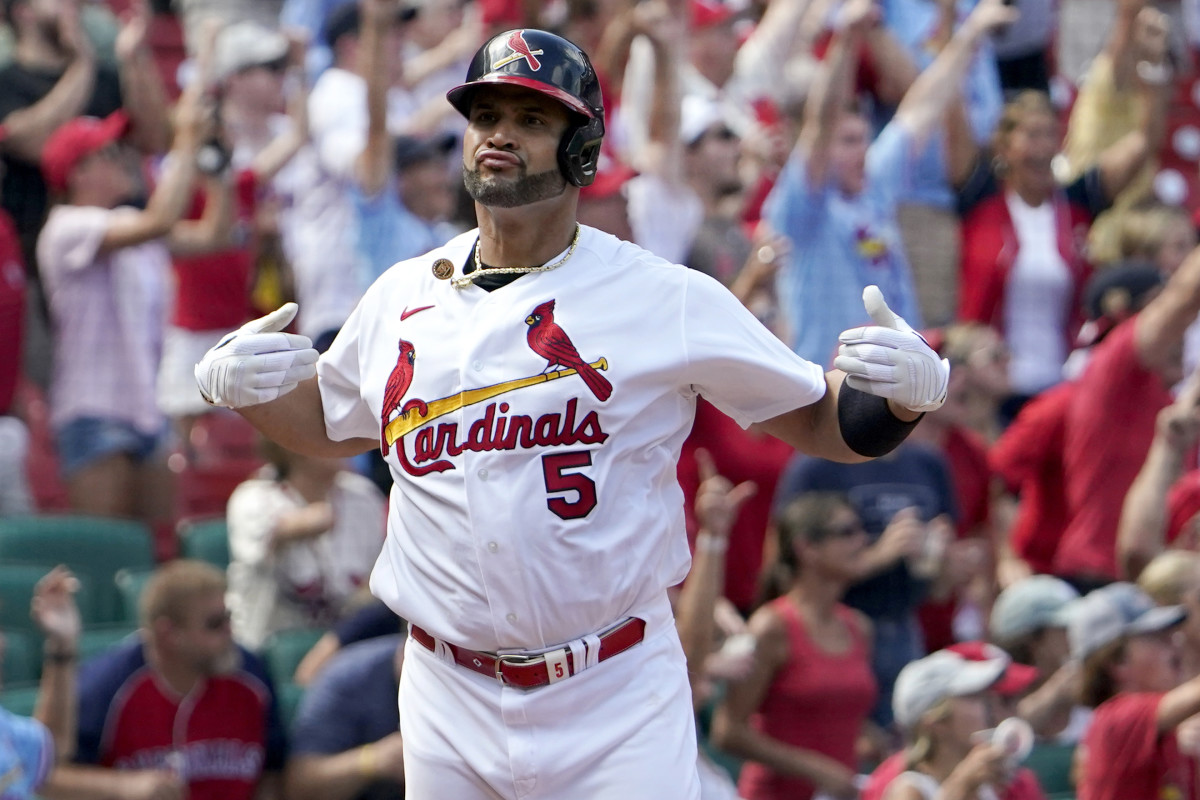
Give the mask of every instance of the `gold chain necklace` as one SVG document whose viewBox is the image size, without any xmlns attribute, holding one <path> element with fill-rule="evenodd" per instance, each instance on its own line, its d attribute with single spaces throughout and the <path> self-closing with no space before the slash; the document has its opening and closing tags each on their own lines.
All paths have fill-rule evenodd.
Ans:
<svg viewBox="0 0 1200 800">
<path fill-rule="evenodd" d="M 457 289 L 464 289 L 472 285 L 475 280 L 485 275 L 506 274 L 519 274 L 545 272 L 558 268 L 567 262 L 574 253 L 580 237 L 581 226 L 577 224 L 572 242 L 563 257 L 554 262 L 540 266 L 530 267 L 490 267 L 484 268 L 481 262 L 481 242 L 477 240 L 474 250 L 474 263 L 475 269 L 470 273 L 454 279 L 451 284 Z"/>
</svg>

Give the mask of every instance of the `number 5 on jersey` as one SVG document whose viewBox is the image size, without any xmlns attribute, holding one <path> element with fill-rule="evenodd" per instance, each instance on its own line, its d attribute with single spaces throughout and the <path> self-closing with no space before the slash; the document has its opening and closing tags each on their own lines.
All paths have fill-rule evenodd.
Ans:
<svg viewBox="0 0 1200 800">
<path fill-rule="evenodd" d="M 594 481 L 585 474 L 571 471 L 591 466 L 592 462 L 591 452 L 586 450 L 579 451 L 548 453 L 542 457 L 544 482 L 548 496 L 574 492 L 578 495 L 572 502 L 561 496 L 547 497 L 547 507 L 555 514 L 563 520 L 579 519 L 587 516 L 597 504 L 596 486 Z"/>
</svg>

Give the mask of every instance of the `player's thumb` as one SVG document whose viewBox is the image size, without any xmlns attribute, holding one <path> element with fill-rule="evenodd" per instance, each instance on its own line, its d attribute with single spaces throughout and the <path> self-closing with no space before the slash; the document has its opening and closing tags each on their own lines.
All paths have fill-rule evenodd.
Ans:
<svg viewBox="0 0 1200 800">
<path fill-rule="evenodd" d="M 891 311 L 886 302 L 880 289 L 875 285 L 868 285 L 863 291 L 863 302 L 867 312 L 876 325 L 895 330 L 902 330 L 901 318 Z"/>
<path fill-rule="evenodd" d="M 267 315 L 247 323 L 242 330 L 247 333 L 270 333 L 283 331 L 295 317 L 298 311 L 298 305 L 293 302 L 287 302 L 279 308 Z"/>
</svg>

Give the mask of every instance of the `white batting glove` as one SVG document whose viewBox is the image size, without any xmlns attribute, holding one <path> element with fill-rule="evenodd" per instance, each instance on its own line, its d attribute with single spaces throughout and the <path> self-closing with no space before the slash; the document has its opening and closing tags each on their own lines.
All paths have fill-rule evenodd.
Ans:
<svg viewBox="0 0 1200 800">
<path fill-rule="evenodd" d="M 287 303 L 270 314 L 247 323 L 237 330 L 224 336 L 196 365 L 194 373 L 202 396 L 210 404 L 232 408 L 251 406 L 271 401 L 293 390 L 299 382 L 315 376 L 318 356 L 309 337 L 281 332 L 297 314 L 298 306 L 294 303 Z"/>
<path fill-rule="evenodd" d="M 898 404 L 915 412 L 928 412 L 940 408 L 946 400 L 949 376 L 949 361 L 939 358 L 927 342 L 900 317 L 889 309 L 878 287 L 871 284 L 864 289 L 863 298 L 866 310 L 876 324 L 847 330 L 838 337 L 841 344 L 833 366 L 847 373 L 846 383 L 854 389 L 892 400 Z"/>
</svg>

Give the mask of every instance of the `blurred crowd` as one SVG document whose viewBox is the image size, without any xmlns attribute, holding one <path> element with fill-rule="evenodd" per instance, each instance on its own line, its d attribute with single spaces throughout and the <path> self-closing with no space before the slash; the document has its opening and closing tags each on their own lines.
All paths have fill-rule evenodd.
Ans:
<svg viewBox="0 0 1200 800">
<path fill-rule="evenodd" d="M 383 538 L 390 478 L 378 453 L 347 462 L 306 458 L 261 441 L 239 416 L 204 403 L 192 367 L 228 331 L 293 299 L 301 309 L 293 329 L 327 349 L 366 288 L 387 269 L 476 226 L 458 158 L 464 121 L 444 98 L 489 35 L 521 26 L 556 30 L 590 53 L 605 91 L 607 134 L 596 180 L 582 190 L 578 218 L 718 280 L 800 356 L 830 366 L 842 331 L 867 322 L 861 292 L 870 283 L 952 364 L 948 399 L 891 456 L 852 466 L 807 457 L 701 401 L 678 468 L 694 568 L 675 600 L 702 733 L 705 798 L 1200 798 L 1200 248 L 1200 3 L 1180 0 L 4 0 L 0 88 L 0 520 L 73 513 L 143 522 L 159 565 L 140 592 L 135 634 L 76 669 L 80 628 L 74 576 L 57 568 L 33 588 L 33 616 L 45 646 L 35 718 L 0 716 L 0 765 L 14 764 L 47 797 L 400 797 L 403 779 L 395 695 L 405 624 L 367 595 L 366 582 Z M 282 633 L 312 632 L 288 684 L 291 705 L 265 661 Z M 181 558 L 181 532 L 203 519 L 223 520 L 222 559 Z M 1054 756 L 1068 778 L 1046 787 Z"/>
</svg>

